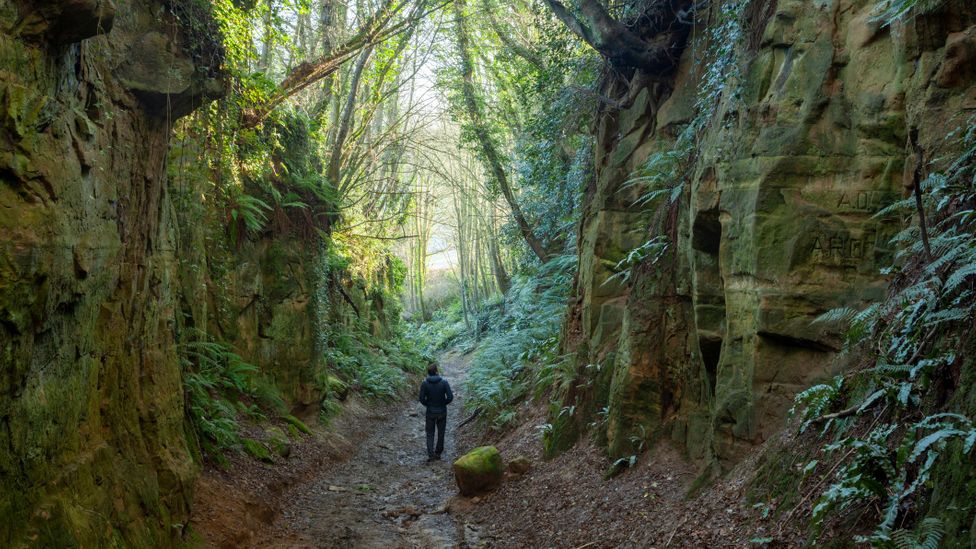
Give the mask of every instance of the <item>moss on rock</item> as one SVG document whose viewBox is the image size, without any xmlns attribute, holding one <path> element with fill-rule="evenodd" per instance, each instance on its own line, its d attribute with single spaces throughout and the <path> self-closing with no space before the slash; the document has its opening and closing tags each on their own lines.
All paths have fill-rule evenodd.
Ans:
<svg viewBox="0 0 976 549">
<path fill-rule="evenodd" d="M 470 496 L 490 490 L 496 487 L 501 483 L 504 473 L 504 463 L 500 453 L 495 446 L 483 446 L 474 449 L 454 462 L 453 467 L 456 482 L 462 495 Z"/>
</svg>

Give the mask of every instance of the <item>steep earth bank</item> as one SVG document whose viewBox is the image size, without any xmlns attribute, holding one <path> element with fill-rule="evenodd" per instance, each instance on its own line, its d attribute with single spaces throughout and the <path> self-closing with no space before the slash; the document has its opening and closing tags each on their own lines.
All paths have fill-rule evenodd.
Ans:
<svg viewBox="0 0 976 549">
<path fill-rule="evenodd" d="M 499 490 L 481 498 L 479 502 L 453 506 L 455 520 L 476 529 L 487 547 L 629 548 L 664 547 L 747 547 L 750 541 L 780 527 L 771 521 L 760 520 L 760 512 L 750 507 L 744 498 L 756 459 L 748 459 L 723 479 L 688 497 L 699 469 L 670 443 L 659 444 L 645 454 L 633 465 L 610 480 L 604 476 L 609 466 L 604 450 L 587 440 L 551 459 L 543 455 L 537 426 L 545 421 L 545 409 L 536 405 L 527 404 L 519 409 L 519 415 L 527 421 L 504 436 L 470 427 L 460 434 L 460 446 L 471 447 L 489 443 L 496 445 L 507 460 L 520 456 L 530 459 L 533 465 L 525 475 L 509 477 Z M 792 524 L 777 531 L 779 541 L 799 541 Z"/>
</svg>

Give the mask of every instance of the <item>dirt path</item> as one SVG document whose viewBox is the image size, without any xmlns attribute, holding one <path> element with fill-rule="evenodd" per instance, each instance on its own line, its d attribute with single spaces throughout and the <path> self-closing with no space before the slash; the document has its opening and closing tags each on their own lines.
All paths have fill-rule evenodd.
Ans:
<svg viewBox="0 0 976 549">
<path fill-rule="evenodd" d="M 349 461 L 293 488 L 286 498 L 287 503 L 266 534 L 255 542 L 256 547 L 330 548 L 334 547 L 433 548 L 464 546 L 464 532 L 445 511 L 449 499 L 457 494 L 450 463 L 456 458 L 455 433 L 462 419 L 463 389 L 466 361 L 452 355 L 441 359 L 442 373 L 451 383 L 456 396 L 450 410 L 443 461 L 427 463 L 426 456 L 422 407 L 410 398 L 401 405 L 360 444 L 356 453 Z"/>
</svg>

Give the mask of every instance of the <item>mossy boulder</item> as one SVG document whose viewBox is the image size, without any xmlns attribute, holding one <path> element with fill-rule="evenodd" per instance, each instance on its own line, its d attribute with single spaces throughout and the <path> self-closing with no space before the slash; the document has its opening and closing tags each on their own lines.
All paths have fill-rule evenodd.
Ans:
<svg viewBox="0 0 976 549">
<path fill-rule="evenodd" d="M 286 458 L 291 454 L 291 444 L 287 434 L 283 430 L 276 427 L 267 428 L 268 441 L 270 448 L 279 456 Z"/>
<path fill-rule="evenodd" d="M 454 462 L 453 467 L 456 482 L 462 495 L 471 496 L 496 488 L 501 482 L 504 472 L 504 462 L 498 449 L 493 446 L 482 446 L 474 449 Z"/>
</svg>

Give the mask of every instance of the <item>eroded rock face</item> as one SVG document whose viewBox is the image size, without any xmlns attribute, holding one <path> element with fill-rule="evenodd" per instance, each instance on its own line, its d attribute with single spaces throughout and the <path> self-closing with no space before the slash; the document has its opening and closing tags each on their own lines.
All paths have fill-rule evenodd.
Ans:
<svg viewBox="0 0 976 549">
<path fill-rule="evenodd" d="M 77 0 L 24 3 L 0 0 L 0 185 L 0 476 L 0 546 L 101 546 L 109 541 L 134 546 L 173 545 L 179 538 L 187 518 L 194 467 L 186 439 L 180 371 L 173 344 L 173 258 L 164 170 L 172 118 L 147 109 L 131 88 L 112 74 L 118 64 L 128 63 L 136 37 L 152 32 L 166 34 L 180 31 L 160 3 L 148 1 Z M 196 81 L 197 90 L 209 84 Z"/>
<path fill-rule="evenodd" d="M 223 91 L 221 82 L 215 79 L 198 77 L 195 61 L 187 56 L 179 35 L 151 30 L 135 38 L 128 52 L 126 59 L 116 70 L 118 81 L 143 102 L 148 111 L 175 119 L 188 114 L 203 101 L 220 96 Z"/>
<path fill-rule="evenodd" d="M 843 369 L 840 327 L 811 323 L 820 314 L 835 307 L 861 307 L 882 297 L 888 282 L 878 271 L 893 260 L 889 239 L 899 227 L 899 220 L 874 217 L 877 211 L 905 195 L 914 170 L 914 156 L 905 148 L 911 137 L 930 159 L 938 154 L 944 136 L 964 121 L 955 114 L 976 107 L 976 81 L 971 66 L 976 9 L 964 2 L 946 2 L 940 9 L 889 29 L 871 18 L 875 2 L 845 0 L 814 2 L 780 0 L 756 10 L 753 45 L 739 56 L 740 83 L 735 99 L 726 93 L 697 148 L 682 206 L 648 213 L 633 205 L 636 191 L 621 190 L 623 184 L 655 151 L 668 150 L 681 130 L 693 117 L 701 64 L 692 57 L 705 46 L 688 47 L 671 94 L 635 76 L 631 82 L 615 82 L 607 95 L 635 97 L 629 109 L 605 112 L 598 127 L 597 182 L 587 195 L 580 235 L 581 267 L 566 343 L 577 354 L 581 375 L 598 379 L 591 389 L 570 396 L 591 413 L 608 406 L 606 440 L 613 455 L 633 454 L 632 440 L 670 436 L 685 446 L 691 456 L 729 465 L 781 427 L 796 392 Z M 652 266 L 644 266 L 629 289 L 606 281 L 624 253 L 655 234 L 671 234 L 674 254 Z M 563 426 L 557 446 L 570 444 L 585 419 Z"/>
<path fill-rule="evenodd" d="M 109 33 L 113 25 L 117 7 L 113 0 L 33 0 L 18 3 L 20 17 L 14 29 L 15 34 L 28 39 L 45 40 L 57 45 L 71 44 L 101 34 Z"/>
<path fill-rule="evenodd" d="M 330 394 L 322 376 L 328 366 L 324 363 L 325 333 L 352 330 L 358 325 L 371 326 L 375 337 L 386 338 L 399 317 L 384 310 L 382 292 L 368 292 L 367 285 L 375 288 L 384 284 L 385 271 L 379 267 L 370 282 L 354 278 L 345 272 L 328 272 L 320 238 L 305 239 L 292 235 L 265 235 L 252 241 L 247 239 L 236 249 L 223 241 L 223 226 L 209 227 L 186 227 L 181 248 L 179 271 L 183 315 L 192 325 L 231 347 L 249 363 L 258 367 L 281 391 L 290 409 L 303 417 L 317 417 L 323 398 L 345 398 L 345 395 Z"/>
</svg>

